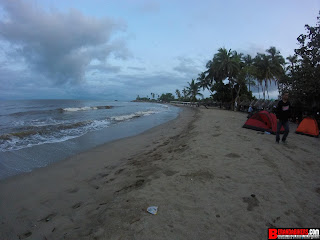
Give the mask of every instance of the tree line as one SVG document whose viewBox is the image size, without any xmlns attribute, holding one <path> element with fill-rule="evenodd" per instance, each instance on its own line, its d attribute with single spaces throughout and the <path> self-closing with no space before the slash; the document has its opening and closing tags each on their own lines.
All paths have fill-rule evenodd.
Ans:
<svg viewBox="0 0 320 240">
<path fill-rule="evenodd" d="M 251 100 L 255 98 L 252 94 L 252 87 L 257 88 L 260 98 L 260 90 L 264 99 L 269 98 L 269 89 L 272 84 L 276 85 L 279 92 L 288 91 L 293 105 L 306 111 L 320 111 L 320 18 L 318 15 L 316 26 L 305 25 L 306 33 L 297 37 L 299 48 L 295 49 L 293 56 L 289 56 L 285 59 L 277 48 L 272 46 L 263 53 L 257 53 L 256 56 L 246 55 L 230 49 L 220 48 L 206 64 L 206 70 L 198 74 L 197 78 L 190 81 L 182 90 L 176 89 L 175 93 L 176 97 L 171 93 L 166 93 L 158 96 L 157 100 L 168 102 L 174 100 L 195 102 L 200 101 L 196 98 L 201 96 L 203 102 L 203 95 L 200 91 L 207 89 L 210 94 L 210 98 L 205 100 L 228 103 L 232 109 L 235 104 L 245 100 Z"/>
</svg>

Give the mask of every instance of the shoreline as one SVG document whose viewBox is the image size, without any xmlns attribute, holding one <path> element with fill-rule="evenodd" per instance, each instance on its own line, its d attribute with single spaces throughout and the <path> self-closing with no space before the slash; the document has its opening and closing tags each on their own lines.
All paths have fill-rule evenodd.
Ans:
<svg viewBox="0 0 320 240">
<path fill-rule="evenodd" d="M 205 109 L 201 108 L 187 108 L 175 119 L 151 129 L 139 135 L 115 141 L 78 155 L 66 161 L 56 163 L 46 168 L 0 182 L 0 193 L 2 197 L 0 204 L 0 231 L 5 239 L 85 239 L 233 239 L 236 235 L 238 239 L 263 239 L 267 236 L 268 227 L 313 227 L 320 222 L 319 212 L 320 184 L 318 180 L 320 148 L 318 139 L 295 134 L 292 128 L 288 138 L 289 144 L 275 145 L 273 136 L 242 128 L 247 116 L 241 113 L 215 109 Z M 158 215 L 152 215 L 145 211 L 150 206 L 159 206 Z"/>
<path fill-rule="evenodd" d="M 145 135 L 157 135 L 159 131 L 163 131 L 167 125 L 173 125 L 187 115 L 185 111 L 189 112 L 187 114 L 188 116 L 193 109 L 183 108 L 185 107 L 178 107 L 181 108 L 181 112 L 179 112 L 177 117 L 166 122 L 160 124 L 156 126 L 150 128 L 132 136 L 128 136 L 113 140 L 107 142 L 99 145 L 65 158 L 61 160 L 55 161 L 43 167 L 38 167 L 29 172 L 22 172 L 19 174 L 10 176 L 0 180 L 0 184 L 7 181 L 11 181 L 11 179 L 28 177 L 26 176 L 31 175 L 37 174 L 32 172 L 47 171 L 51 171 L 50 168 L 60 168 L 59 164 L 63 164 L 63 162 L 74 161 L 80 157 L 81 159 L 82 155 L 86 155 L 93 152 L 105 152 L 106 148 L 110 149 L 117 146 L 119 144 L 124 145 L 122 141 L 126 142 L 131 141 L 137 137 L 141 138 Z M 148 143 L 147 145 L 142 147 L 150 147 Z M 133 151 L 140 149 L 139 147 Z M 130 155 L 129 153 L 125 155 Z"/>
<path fill-rule="evenodd" d="M 82 135 L 75 137 L 70 137 L 70 139 L 63 141 L 51 142 L 34 145 L 30 147 L 26 147 L 13 151 L 0 152 L 0 159 L 4 161 L 0 161 L 0 181 L 13 176 L 34 171 L 35 169 L 47 167 L 56 162 L 63 161 L 82 152 L 88 151 L 109 142 L 128 137 L 138 135 L 152 128 L 172 120 L 178 116 L 181 109 L 177 107 L 165 106 L 172 109 L 169 111 L 160 112 L 160 114 L 150 114 L 150 116 L 144 117 L 137 117 L 131 120 L 133 114 L 129 115 L 120 115 L 120 119 L 119 119 L 103 128 L 96 131 L 89 131 Z M 129 119 L 129 121 L 121 118 L 122 116 Z M 136 112 L 141 114 L 144 112 Z"/>
<path fill-rule="evenodd" d="M 106 143 L 63 160 L 55 162 L 43 168 L 37 168 L 29 172 L 24 173 L 6 178 L 0 181 L 0 195 L 7 197 L 1 199 L 0 204 L 0 213 L 6 213 L 0 216 L 0 223 L 0 233 L 6 234 L 0 236 L 9 239 L 13 239 L 17 236 L 24 238 L 26 233 L 37 226 L 40 218 L 41 219 L 47 215 L 56 215 L 59 209 L 66 209 L 70 207 L 61 202 L 57 203 L 58 206 L 56 211 L 50 207 L 42 206 L 47 204 L 49 198 L 54 202 L 59 201 L 56 194 L 67 194 L 72 198 L 73 193 L 78 193 L 82 190 L 86 193 L 94 194 L 101 189 L 98 185 L 98 179 L 106 182 L 107 175 L 112 175 L 120 166 L 128 164 L 132 157 L 145 152 L 151 151 L 169 138 L 177 134 L 184 129 L 193 118 L 196 110 L 186 108 L 181 110 L 176 118 L 147 130 L 137 135 L 123 138 Z M 17 226 L 17 220 L 24 209 L 28 212 L 23 220 Z M 40 230 L 37 234 L 33 232 L 32 236 L 41 239 L 43 229 L 38 229 Z M 80 199 L 87 200 L 88 196 L 81 194 Z M 114 190 L 109 190 L 111 196 Z M 173 131 L 167 132 L 168 128 Z M 111 178 L 110 182 L 115 180 Z M 39 205 L 42 207 L 38 210 Z"/>
</svg>

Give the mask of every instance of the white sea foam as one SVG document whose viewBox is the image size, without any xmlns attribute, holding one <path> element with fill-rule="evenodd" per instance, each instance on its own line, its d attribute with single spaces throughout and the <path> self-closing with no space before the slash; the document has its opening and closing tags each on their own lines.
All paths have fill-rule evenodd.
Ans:
<svg viewBox="0 0 320 240">
<path fill-rule="evenodd" d="M 77 108 L 64 108 L 63 111 L 72 112 L 81 111 L 96 110 L 99 108 L 97 107 L 81 107 Z"/>
<path fill-rule="evenodd" d="M 77 122 L 74 123 L 69 120 L 60 121 L 49 118 L 44 120 L 37 119 L 29 121 L 23 122 L 25 121 L 18 122 L 14 125 L 19 125 L 21 126 L 27 124 L 36 127 L 43 127 L 44 129 L 35 134 L 31 133 L 32 134 L 22 137 L 18 137 L 10 134 L 9 139 L 0 139 L 0 151 L 4 152 L 17 150 L 47 143 L 54 143 L 67 141 L 67 140 L 79 137 L 89 132 L 100 130 L 109 126 L 113 122 L 117 122 L 128 121 L 135 118 L 146 116 L 163 112 L 163 110 L 155 108 L 150 108 L 145 111 L 138 111 L 133 113 L 116 116 L 109 117 L 108 119 L 96 120 L 91 120 L 78 125 Z M 93 109 L 99 109 L 96 107 L 83 107 L 81 108 L 65 108 L 64 111 L 83 111 Z M 61 125 L 66 123 L 66 128 L 59 127 L 57 129 L 54 125 Z M 70 123 L 73 127 L 67 127 Z M 38 131 L 33 129 L 32 129 L 32 131 Z"/>
<path fill-rule="evenodd" d="M 30 147 L 37 145 L 40 145 L 48 143 L 54 143 L 67 141 L 67 140 L 79 137 L 89 132 L 99 130 L 109 126 L 110 122 L 109 120 L 93 120 L 89 124 L 75 128 L 65 129 L 60 130 L 56 132 L 52 132 L 49 134 L 40 135 L 42 134 L 36 134 L 21 138 L 11 135 L 10 139 L 3 141 L 0 145 L 0 151 L 4 152 L 9 151 L 17 150 Z"/>
<path fill-rule="evenodd" d="M 149 116 L 149 115 L 157 113 L 156 111 L 141 111 L 133 113 L 132 114 L 116 116 L 111 117 L 111 120 L 118 121 L 125 121 L 135 118 L 145 116 Z"/>
</svg>

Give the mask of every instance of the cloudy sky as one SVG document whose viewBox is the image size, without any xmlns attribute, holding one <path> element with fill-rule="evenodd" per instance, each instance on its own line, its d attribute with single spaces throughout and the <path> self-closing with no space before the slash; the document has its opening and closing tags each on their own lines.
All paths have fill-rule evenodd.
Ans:
<svg viewBox="0 0 320 240">
<path fill-rule="evenodd" d="M 262 53 L 271 46 L 275 46 L 286 57 L 293 54 L 298 45 L 296 39 L 301 33 L 305 33 L 304 24 L 315 25 L 320 7 L 320 0 L 303 1 L 299 0 L 264 1 L 256 0 L 247 1 L 203 0 L 77 0 L 0 0 L 0 99 L 87 99 L 128 100 L 135 99 L 137 95 L 146 96 L 152 93 L 160 94 L 166 92 L 174 93 L 175 89 L 181 89 L 201 72 L 205 70 L 205 63 L 211 59 L 220 46 L 254 56 L 258 52 Z M 270 97 L 278 95 L 274 91 Z"/>
</svg>

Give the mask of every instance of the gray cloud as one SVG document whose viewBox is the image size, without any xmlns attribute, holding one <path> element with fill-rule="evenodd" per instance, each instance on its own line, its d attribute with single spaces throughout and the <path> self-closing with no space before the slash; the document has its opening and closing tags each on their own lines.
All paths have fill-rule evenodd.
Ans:
<svg viewBox="0 0 320 240">
<path fill-rule="evenodd" d="M 266 53 L 266 49 L 268 48 L 264 48 L 264 46 L 260 44 L 252 43 L 248 43 L 246 47 L 247 48 L 240 48 L 234 49 L 239 53 L 243 53 L 245 55 L 250 55 L 253 59 L 257 54 L 258 53 Z"/>
<path fill-rule="evenodd" d="M 119 66 L 113 66 L 108 64 L 102 63 L 100 64 L 94 65 L 90 65 L 85 69 L 90 70 L 97 70 L 93 73 L 97 73 L 97 71 L 101 73 L 117 73 L 121 71 L 121 67 Z"/>
<path fill-rule="evenodd" d="M 132 70 L 143 71 L 147 69 L 144 67 L 127 67 L 127 68 Z"/>
<path fill-rule="evenodd" d="M 86 98 L 88 99 L 131 100 L 135 99 L 137 95 L 144 96 L 150 95 L 151 92 L 161 95 L 163 93 L 169 92 L 174 93 L 175 89 L 179 89 L 182 90 L 190 80 L 178 74 L 174 74 L 170 72 L 161 72 L 150 74 L 144 74 L 142 73 L 133 75 L 125 74 L 118 74 L 114 76 L 111 75 L 107 77 L 102 74 L 97 74 L 89 81 L 87 81 L 82 84 L 73 84 L 69 82 L 63 87 L 55 85 L 46 78 L 26 71 L 25 70 L 13 71 L 7 69 L 0 66 L 0 95 L 0 99 L 33 99 L 58 98 L 67 99 L 72 98 L 77 99 Z"/>
<path fill-rule="evenodd" d="M 181 56 L 176 59 L 179 61 L 178 65 L 172 69 L 184 75 L 190 76 L 192 79 L 192 77 L 196 77 L 200 72 L 201 71 L 200 68 L 196 62 L 196 61 L 191 58 L 183 57 L 181 57 Z"/>
<path fill-rule="evenodd" d="M 114 39 L 115 33 L 125 31 L 126 25 L 121 21 L 106 18 L 100 19 L 86 16 L 76 10 L 72 9 L 65 13 L 58 12 L 53 10 L 49 12 L 39 8 L 30 2 L 18 0 L 13 1 L 9 0 L 0 0 L 0 6 L 4 10 L 4 15 L 0 20 L 0 38 L 11 45 L 11 53 L 6 57 L 22 58 L 30 69 L 47 77 L 57 84 L 72 83 L 78 83 L 83 81 L 85 71 L 90 62 L 94 59 L 104 62 L 110 56 L 122 59 L 126 59 L 130 54 L 123 41 Z M 11 54 L 13 50 L 16 55 Z"/>
</svg>

